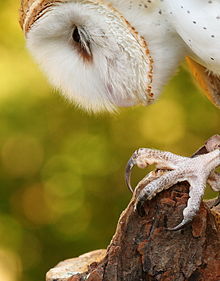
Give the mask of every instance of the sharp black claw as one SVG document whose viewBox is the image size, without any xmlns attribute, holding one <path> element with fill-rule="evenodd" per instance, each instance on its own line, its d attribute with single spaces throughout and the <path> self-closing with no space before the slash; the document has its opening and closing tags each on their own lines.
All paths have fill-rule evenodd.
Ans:
<svg viewBox="0 0 220 281">
<path fill-rule="evenodd" d="M 133 158 L 133 155 L 129 160 L 126 167 L 125 176 L 125 180 L 128 187 L 131 192 L 133 193 L 134 191 L 131 185 L 131 173 L 132 169 L 135 165 L 136 164 Z"/>
<path fill-rule="evenodd" d="M 135 207 L 135 211 L 137 211 L 137 212 L 140 217 L 144 217 L 146 214 L 144 207 L 144 201 L 143 200 L 139 200 L 136 204 Z"/>
<path fill-rule="evenodd" d="M 219 194 L 213 205 L 213 207 L 215 207 L 219 205 L 220 203 L 220 194 Z"/>
</svg>

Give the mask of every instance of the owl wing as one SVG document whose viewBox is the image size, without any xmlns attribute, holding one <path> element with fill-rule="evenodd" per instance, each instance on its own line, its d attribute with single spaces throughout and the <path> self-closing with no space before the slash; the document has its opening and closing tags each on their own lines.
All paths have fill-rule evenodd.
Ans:
<svg viewBox="0 0 220 281">
<path fill-rule="evenodd" d="M 207 70 L 206 68 L 195 61 L 191 58 L 186 56 L 186 60 L 193 76 L 203 90 L 205 94 L 212 103 L 218 107 L 220 107 L 220 77 Z"/>
</svg>

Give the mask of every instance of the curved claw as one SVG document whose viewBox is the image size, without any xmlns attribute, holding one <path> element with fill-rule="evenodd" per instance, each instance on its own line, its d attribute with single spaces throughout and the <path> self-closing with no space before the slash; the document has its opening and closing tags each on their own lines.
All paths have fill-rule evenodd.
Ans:
<svg viewBox="0 0 220 281">
<path fill-rule="evenodd" d="M 136 164 L 135 159 L 134 161 L 133 155 L 129 160 L 126 166 L 125 174 L 125 178 L 126 184 L 130 191 L 133 193 L 134 191 L 131 185 L 131 173 L 132 169 Z"/>
<path fill-rule="evenodd" d="M 220 203 L 220 192 L 214 203 L 212 207 L 215 207 L 219 205 Z"/>
<path fill-rule="evenodd" d="M 171 231 L 175 231 L 179 230 L 183 228 L 189 223 L 193 220 L 183 220 L 182 222 L 175 227 L 173 228 L 167 228 L 167 230 Z"/>
<path fill-rule="evenodd" d="M 135 206 L 135 209 L 134 209 L 138 214 L 140 217 L 144 217 L 146 215 L 145 208 L 144 209 L 145 201 L 143 200 L 141 200 L 137 202 Z"/>
</svg>

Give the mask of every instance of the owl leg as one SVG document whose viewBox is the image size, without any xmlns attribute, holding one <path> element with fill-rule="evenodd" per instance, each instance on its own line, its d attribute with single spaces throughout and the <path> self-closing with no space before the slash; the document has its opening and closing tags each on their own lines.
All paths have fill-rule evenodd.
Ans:
<svg viewBox="0 0 220 281">
<path fill-rule="evenodd" d="M 184 217 L 182 222 L 176 227 L 169 230 L 178 230 L 193 219 L 200 206 L 201 199 L 204 193 L 205 186 L 208 179 L 212 183 L 212 187 L 219 190 L 219 186 L 217 182 L 219 179 L 213 171 L 216 167 L 220 166 L 220 147 L 208 153 L 196 156 L 192 158 L 179 156 L 172 153 L 143 148 L 134 152 L 128 163 L 126 170 L 126 179 L 129 189 L 133 190 L 130 183 L 130 176 L 132 167 L 136 165 L 141 168 L 144 168 L 149 165 L 155 164 L 157 169 L 164 170 L 162 176 L 154 180 L 145 186 L 140 193 L 137 199 L 135 208 L 140 215 L 144 215 L 143 208 L 145 200 L 151 200 L 155 195 L 163 190 L 167 189 L 178 182 L 187 181 L 189 182 L 190 186 L 189 198 L 187 206 L 183 212 Z"/>
<path fill-rule="evenodd" d="M 153 149 L 144 148 L 140 148 L 134 152 L 132 156 L 128 162 L 126 169 L 126 182 L 129 189 L 133 192 L 133 188 L 131 187 L 130 180 L 131 172 L 132 168 L 136 165 L 140 168 L 146 168 L 147 166 L 155 164 L 157 169 L 166 170 L 173 170 L 177 168 L 178 168 L 178 162 L 182 160 L 182 161 L 187 158 L 186 157 L 182 157 L 169 152 L 162 151 Z"/>
</svg>

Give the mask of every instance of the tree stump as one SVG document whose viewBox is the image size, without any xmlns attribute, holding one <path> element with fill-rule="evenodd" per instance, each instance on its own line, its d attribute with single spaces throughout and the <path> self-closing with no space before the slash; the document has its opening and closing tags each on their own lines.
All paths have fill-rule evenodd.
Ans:
<svg viewBox="0 0 220 281">
<path fill-rule="evenodd" d="M 212 202 L 202 202 L 199 212 L 190 224 L 186 225 L 183 229 L 176 231 L 170 231 L 166 228 L 173 227 L 182 221 L 183 216 L 182 213 L 187 204 L 189 187 L 187 182 L 180 183 L 175 185 L 168 190 L 162 192 L 150 201 L 146 201 L 144 208 L 146 213 L 145 217 L 140 217 L 134 209 L 135 200 L 140 191 L 143 187 L 143 181 L 141 181 L 138 186 L 127 208 L 121 214 L 116 231 L 107 250 L 100 250 L 86 254 L 77 258 L 68 260 L 61 263 L 47 273 L 47 281 L 81 281 L 85 280 L 92 281 L 220 281 L 220 227 L 218 210 L 220 213 L 220 208 L 209 208 Z M 144 182 L 149 181 L 158 176 L 156 172 L 153 172 L 144 179 Z M 206 153 L 203 147 L 198 153 Z"/>
</svg>

